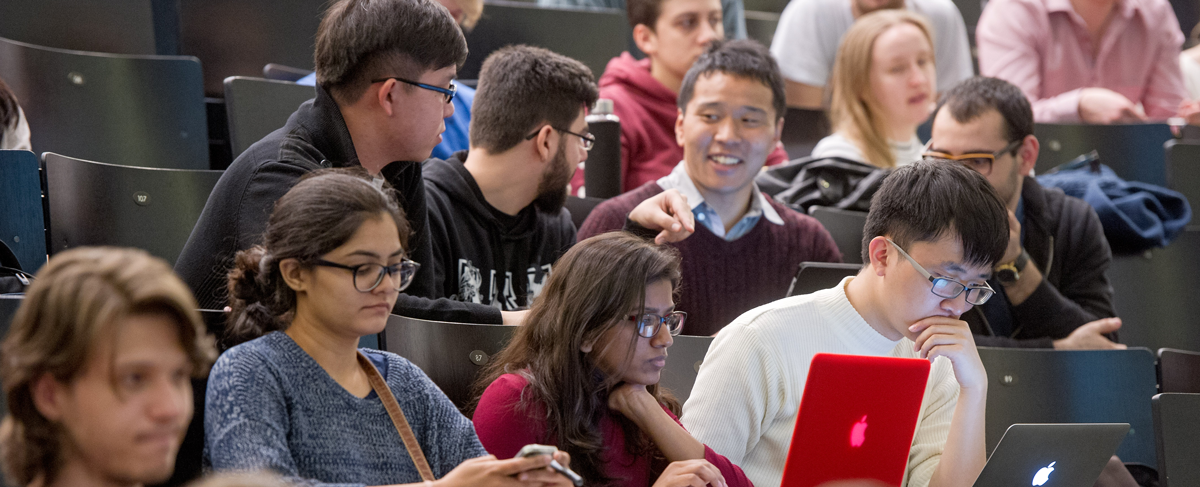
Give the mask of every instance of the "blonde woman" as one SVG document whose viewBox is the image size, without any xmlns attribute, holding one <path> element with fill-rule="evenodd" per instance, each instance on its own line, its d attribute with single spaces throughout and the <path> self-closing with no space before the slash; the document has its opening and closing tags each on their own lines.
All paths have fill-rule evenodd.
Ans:
<svg viewBox="0 0 1200 487">
<path fill-rule="evenodd" d="M 841 157 L 885 168 L 919 161 L 922 147 L 916 135 L 916 128 L 926 120 L 936 100 L 936 75 L 932 36 L 927 21 L 920 15 L 903 10 L 878 10 L 861 17 L 843 37 L 835 63 L 831 82 L 832 88 L 831 119 L 835 133 L 821 140 L 813 150 L 813 157 Z"/>
</svg>

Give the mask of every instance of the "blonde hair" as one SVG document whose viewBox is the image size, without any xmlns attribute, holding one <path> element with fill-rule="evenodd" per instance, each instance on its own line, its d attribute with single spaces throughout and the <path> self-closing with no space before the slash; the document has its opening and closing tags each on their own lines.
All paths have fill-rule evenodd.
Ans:
<svg viewBox="0 0 1200 487">
<path fill-rule="evenodd" d="M 83 372 L 99 341 L 115 337 L 114 328 L 126 316 L 145 313 L 162 313 L 170 316 L 177 325 L 180 341 L 197 377 L 204 376 L 216 355 L 212 339 L 207 335 L 192 294 L 167 263 L 141 250 L 97 247 L 69 250 L 55 255 L 37 275 L 15 315 L 11 327 L 0 348 L 0 374 L 7 400 L 8 413 L 0 427 L 0 458 L 4 472 L 10 480 L 20 485 L 27 485 L 37 479 L 48 485 L 62 462 L 62 428 L 41 415 L 33 401 L 32 384 L 47 373 L 65 384 Z"/>
<path fill-rule="evenodd" d="M 887 137 L 884 122 L 880 116 L 882 108 L 872 94 L 870 77 L 873 57 L 873 46 L 876 39 L 892 27 L 902 23 L 908 23 L 918 27 L 932 47 L 933 42 L 931 30 L 926 20 L 917 14 L 897 9 L 883 9 L 860 17 L 843 37 L 837 55 L 830 84 L 832 88 L 831 121 L 835 130 L 843 133 L 861 149 L 866 160 L 872 164 L 886 168 L 895 167 L 896 161 Z"/>
<path fill-rule="evenodd" d="M 460 25 L 464 32 L 469 32 L 475 26 L 482 14 L 484 4 L 484 0 L 454 0 L 457 4 L 464 14 L 464 18 Z"/>
</svg>

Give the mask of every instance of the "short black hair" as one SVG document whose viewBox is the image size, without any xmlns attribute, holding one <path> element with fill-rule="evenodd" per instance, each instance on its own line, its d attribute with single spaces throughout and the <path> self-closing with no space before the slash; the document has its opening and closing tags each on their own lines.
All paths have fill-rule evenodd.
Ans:
<svg viewBox="0 0 1200 487">
<path fill-rule="evenodd" d="M 877 236 L 888 236 L 899 246 L 906 249 L 914 242 L 931 242 L 956 233 L 962 245 L 965 263 L 993 267 L 1002 259 L 1007 247 L 1009 232 L 1007 209 L 989 182 L 980 174 L 957 163 L 942 161 L 919 161 L 894 169 L 885 179 L 873 197 L 865 225 L 862 246 L 862 262 L 869 262 L 869 242 Z"/>
<path fill-rule="evenodd" d="M 399 75 L 415 81 L 425 72 L 464 64 L 467 54 L 467 45 L 461 30 L 447 10 L 435 0 L 338 0 L 331 5 L 320 22 L 315 42 L 314 61 L 318 84 L 327 89 L 341 102 L 351 102 L 359 97 L 373 79 Z"/>
<path fill-rule="evenodd" d="M 686 113 L 686 107 L 693 96 L 695 84 L 699 78 L 717 72 L 753 79 L 771 89 L 773 106 L 775 110 L 776 120 L 784 118 L 786 111 L 786 98 L 784 81 L 777 63 L 771 55 L 768 49 L 758 42 L 750 39 L 739 39 L 727 41 L 713 41 L 699 58 L 695 62 L 684 77 L 677 101 L 679 109 Z"/>
<path fill-rule="evenodd" d="M 472 106 L 469 138 L 472 146 L 480 147 L 492 153 L 498 153 L 508 150 L 522 142 L 531 130 L 537 129 L 540 124 L 547 124 L 561 130 L 570 130 L 571 125 L 585 107 L 591 107 L 598 98 L 598 90 L 591 70 L 581 62 L 539 47 L 519 45 L 505 47 L 490 54 L 482 65 L 478 86 Z"/>
<path fill-rule="evenodd" d="M 1030 101 L 1019 88 L 1009 82 L 996 78 L 977 76 L 961 82 L 943 94 L 935 111 L 934 116 L 944 107 L 949 110 L 952 117 L 959 123 L 967 123 L 993 109 L 1000 113 L 1005 123 L 1005 139 L 1010 142 L 1022 140 L 1027 136 L 1033 134 L 1034 122 Z"/>
</svg>

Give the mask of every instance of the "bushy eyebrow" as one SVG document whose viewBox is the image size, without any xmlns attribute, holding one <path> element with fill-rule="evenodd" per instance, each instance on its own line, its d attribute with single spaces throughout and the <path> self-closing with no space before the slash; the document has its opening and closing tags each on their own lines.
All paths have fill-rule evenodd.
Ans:
<svg viewBox="0 0 1200 487">
<path fill-rule="evenodd" d="M 357 250 L 347 255 L 349 256 L 362 256 L 379 259 L 380 255 L 376 253 L 364 250 Z M 388 255 L 389 258 L 398 256 L 404 254 L 404 249 L 402 248 Z"/>
</svg>

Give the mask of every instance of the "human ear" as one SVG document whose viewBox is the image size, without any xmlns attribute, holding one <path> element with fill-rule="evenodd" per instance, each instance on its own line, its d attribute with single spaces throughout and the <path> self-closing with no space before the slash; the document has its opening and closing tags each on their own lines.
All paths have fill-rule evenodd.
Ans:
<svg viewBox="0 0 1200 487">
<path fill-rule="evenodd" d="M 538 131 L 536 136 L 532 139 L 534 143 L 534 149 L 539 159 L 543 162 L 551 160 L 556 152 L 557 147 L 553 143 L 552 138 L 556 130 L 548 124 L 544 124 Z"/>
<path fill-rule="evenodd" d="M 1036 137 L 1032 135 L 1026 136 L 1018 150 L 1017 154 L 1019 157 L 1019 174 L 1024 175 L 1030 174 L 1036 163 L 1039 154 L 1040 144 Z"/>
<path fill-rule="evenodd" d="M 592 339 L 584 342 L 580 347 L 580 351 L 585 354 L 591 353 L 594 347 L 596 341 L 596 337 Z"/>
<path fill-rule="evenodd" d="M 44 417 L 53 422 L 60 420 L 62 416 L 62 400 L 67 391 L 67 386 L 63 385 L 49 373 L 45 373 L 30 383 L 31 394 L 35 408 Z"/>
<path fill-rule="evenodd" d="M 637 24 L 633 30 L 633 38 L 635 43 L 640 50 L 648 56 L 657 54 L 657 37 L 652 28 L 643 24 Z"/>
<path fill-rule="evenodd" d="M 389 116 L 394 116 L 394 101 L 393 88 L 397 86 L 397 81 L 390 79 L 383 82 L 377 90 L 373 93 L 375 101 L 384 112 Z M 371 88 L 367 89 L 370 93 Z"/>
<path fill-rule="evenodd" d="M 683 110 L 677 108 L 677 116 L 674 128 L 677 144 L 682 148 L 685 144 L 683 130 L 683 124 L 685 115 Z"/>
<path fill-rule="evenodd" d="M 287 258 L 279 262 L 280 271 L 283 278 L 288 287 L 297 292 L 305 291 L 311 280 L 311 269 L 301 265 L 297 259 L 293 258 Z"/>
<path fill-rule="evenodd" d="M 890 246 L 885 237 L 881 236 L 876 236 L 869 242 L 868 251 L 869 264 L 877 276 L 885 276 L 889 262 L 888 250 Z"/>
</svg>

